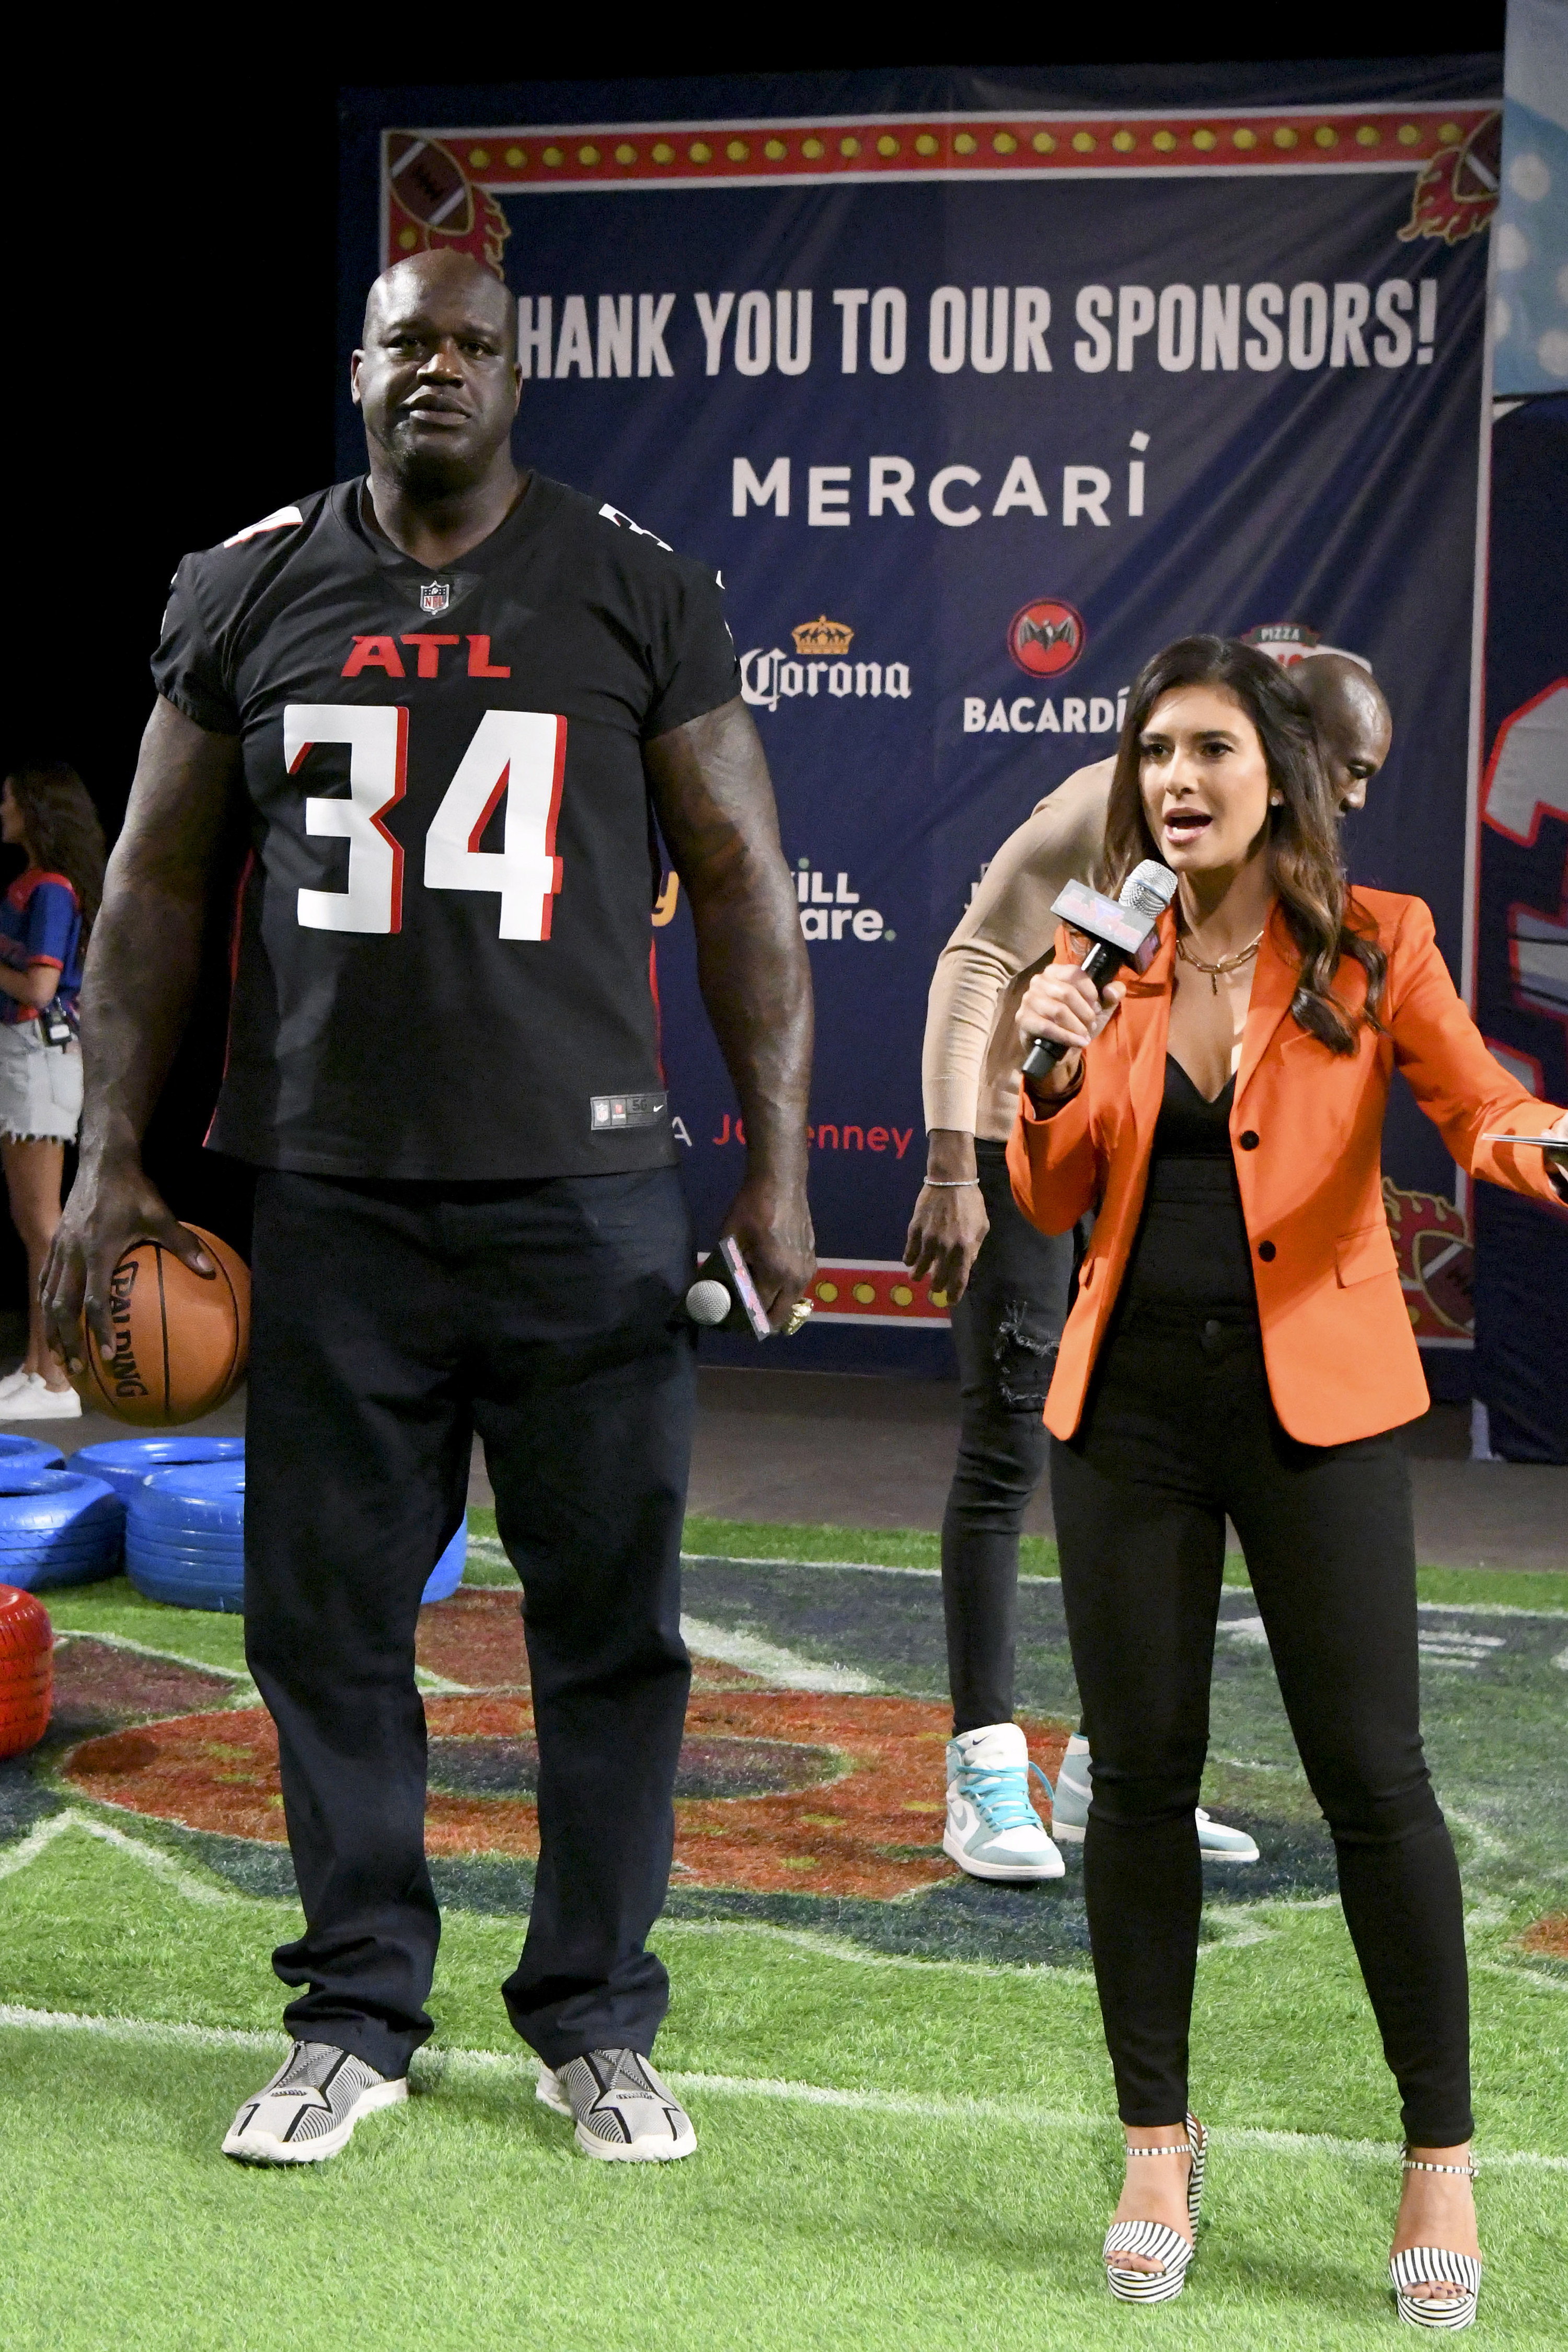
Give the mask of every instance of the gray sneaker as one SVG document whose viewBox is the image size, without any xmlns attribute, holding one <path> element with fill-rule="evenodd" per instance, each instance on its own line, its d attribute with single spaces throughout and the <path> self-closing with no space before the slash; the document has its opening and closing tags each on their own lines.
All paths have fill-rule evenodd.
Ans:
<svg viewBox="0 0 1568 2352">
<path fill-rule="evenodd" d="M 1052 1834 L 1058 1843 L 1080 1843 L 1083 1840 L 1092 1790 L 1092 1768 L 1089 1743 L 1081 1734 L 1072 1735 L 1058 1772 L 1053 1802 Z M 1212 1819 L 1204 1807 L 1195 1808 L 1200 1852 L 1206 1859 L 1249 1864 L 1259 1860 L 1259 1851 L 1254 1840 L 1245 1832 Z"/>
<path fill-rule="evenodd" d="M 576 2145 L 587 2156 L 605 2160 L 670 2161 L 693 2153 L 698 2143 L 689 2117 L 647 2058 L 629 2049 L 605 2049 L 569 2061 L 554 2071 L 542 2064 L 535 2095 L 541 2103 L 574 2122 Z"/>
<path fill-rule="evenodd" d="M 360 2119 L 365 2115 L 406 2100 L 406 2078 L 386 2079 L 356 2056 L 325 2042 L 296 2042 L 288 2060 L 261 2092 L 240 2106 L 221 2152 L 246 2163 L 278 2165 L 319 2161 L 337 2154 L 347 2143 Z"/>
</svg>

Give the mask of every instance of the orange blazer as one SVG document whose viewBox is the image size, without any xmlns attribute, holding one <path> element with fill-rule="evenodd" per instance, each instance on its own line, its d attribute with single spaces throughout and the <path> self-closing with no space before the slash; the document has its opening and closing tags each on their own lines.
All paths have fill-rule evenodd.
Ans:
<svg viewBox="0 0 1568 2352">
<path fill-rule="evenodd" d="M 1389 958 L 1381 1034 L 1363 1028 L 1354 1055 L 1336 1055 L 1289 1016 L 1300 962 L 1277 909 L 1259 950 L 1236 1084 L 1229 1131 L 1252 1259 L 1270 1396 L 1289 1435 L 1321 1447 L 1380 1433 L 1422 1414 L 1430 1403 L 1403 1294 L 1382 1194 L 1381 1139 L 1392 1070 L 1397 1064 L 1458 1163 L 1474 1175 L 1560 1205 L 1542 1151 L 1481 1142 L 1483 1132 L 1540 1133 L 1563 1114 L 1531 1097 L 1487 1051 L 1436 948 L 1432 916 L 1421 899 L 1363 889 L 1353 895 Z M 1024 1088 L 1007 1160 L 1018 1206 L 1041 1231 L 1063 1233 L 1089 1210 L 1099 1212 L 1044 1412 L 1047 1425 L 1062 1439 L 1074 1433 L 1137 1229 L 1164 1080 L 1176 926 L 1167 912 L 1157 958 L 1085 1055 L 1083 1084 L 1068 1101 L 1041 1115 Z M 1364 993 L 1360 967 L 1345 960 L 1340 966 L 1335 992 L 1352 1005 Z M 1080 952 L 1062 931 L 1058 954 Z"/>
</svg>

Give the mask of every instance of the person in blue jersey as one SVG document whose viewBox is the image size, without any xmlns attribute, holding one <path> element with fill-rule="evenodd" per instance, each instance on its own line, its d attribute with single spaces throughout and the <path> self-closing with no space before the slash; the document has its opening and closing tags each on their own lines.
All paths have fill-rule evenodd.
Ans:
<svg viewBox="0 0 1568 2352">
<path fill-rule="evenodd" d="M 37 1284 L 60 1217 L 64 1148 L 77 1137 L 82 1104 L 82 1066 L 76 1013 L 87 938 L 102 893 L 104 838 L 91 801 L 75 771 L 64 762 L 22 764 L 6 778 L 0 794 L 0 840 L 23 851 L 27 864 L 0 900 L 0 1150 L 12 1219 L 27 1255 L 29 1307 L 27 1348 L 21 1365 L 0 1382 L 0 1420 L 80 1417 L 79 1401 L 46 1339 Z"/>
</svg>

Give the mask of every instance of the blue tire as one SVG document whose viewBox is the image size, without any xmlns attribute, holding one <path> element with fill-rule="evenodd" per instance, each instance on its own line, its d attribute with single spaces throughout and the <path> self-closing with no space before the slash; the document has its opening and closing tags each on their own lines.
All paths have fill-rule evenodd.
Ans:
<svg viewBox="0 0 1568 2352">
<path fill-rule="evenodd" d="M 241 1538 L 244 1525 L 245 1463 L 241 1460 L 171 1467 L 148 1475 L 129 1505 L 129 1526 L 152 1537 L 163 1535 L 183 1542 L 195 1533 Z"/>
<path fill-rule="evenodd" d="M 423 1591 L 421 1605 L 446 1599 L 457 1591 L 461 1582 L 466 1566 L 467 1540 L 466 1520 L 441 1555 Z"/>
<path fill-rule="evenodd" d="M 127 1503 L 149 1476 L 167 1469 L 244 1460 L 244 1438 L 171 1434 L 106 1442 L 81 1448 L 75 1458 L 77 1466 L 111 1486 Z"/>
<path fill-rule="evenodd" d="M 199 1566 L 209 1564 L 218 1570 L 244 1561 L 244 1543 L 231 1540 L 216 1541 L 195 1535 L 183 1539 L 171 1532 L 151 1532 L 132 1526 L 127 1528 L 126 1546 L 127 1556 L 163 1558 Z"/>
<path fill-rule="evenodd" d="M 243 1611 L 245 1467 L 242 1457 L 172 1465 L 144 1475 L 130 1499 L 125 1542 L 126 1567 L 132 1582 L 146 1597 L 177 1606 L 238 1612 Z M 422 1603 L 448 1597 L 460 1584 L 466 1565 L 467 1530 L 465 1522 L 444 1550 L 423 1591 Z"/>
<path fill-rule="evenodd" d="M 150 1566 L 129 1554 L 126 1565 L 133 1585 L 144 1597 L 174 1607 L 242 1614 L 244 1599 L 243 1571 L 222 1575 L 201 1570 L 182 1570 Z"/>
<path fill-rule="evenodd" d="M 26 1465 L 41 1468 L 65 1466 L 63 1454 L 59 1449 L 44 1442 L 19 1434 L 0 1434 L 0 1466 L 20 1466 Z"/>
<path fill-rule="evenodd" d="M 103 1482 L 68 1470 L 0 1460 L 0 1580 L 28 1591 L 101 1580 L 117 1572 L 124 1522 L 123 1505 Z"/>
<path fill-rule="evenodd" d="M 147 1597 L 174 1606 L 237 1612 L 243 1610 L 244 1459 L 232 1458 L 169 1466 L 148 1475 L 131 1497 L 126 1526 L 126 1567 L 132 1584 Z"/>
</svg>

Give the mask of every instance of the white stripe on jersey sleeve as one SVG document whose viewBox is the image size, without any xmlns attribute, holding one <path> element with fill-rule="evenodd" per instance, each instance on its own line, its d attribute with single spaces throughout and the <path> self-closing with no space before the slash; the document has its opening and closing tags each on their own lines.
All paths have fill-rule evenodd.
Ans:
<svg viewBox="0 0 1568 2352">
<path fill-rule="evenodd" d="M 226 550 L 249 541 L 258 534 L 286 527 L 300 525 L 304 520 L 298 505 L 289 504 L 276 510 L 236 533 L 222 543 Z"/>
</svg>

